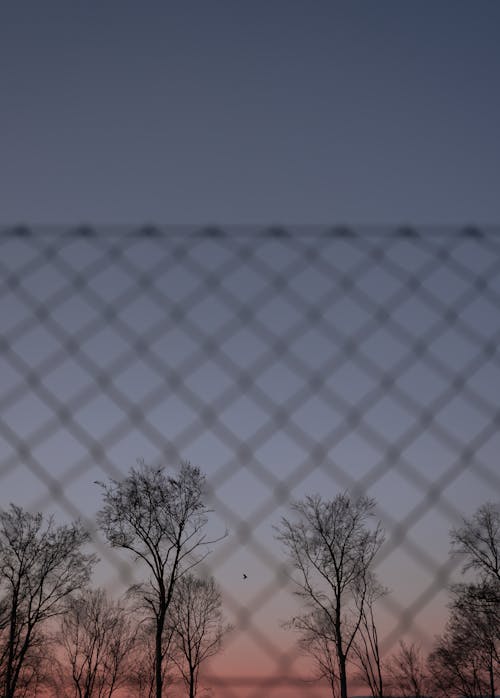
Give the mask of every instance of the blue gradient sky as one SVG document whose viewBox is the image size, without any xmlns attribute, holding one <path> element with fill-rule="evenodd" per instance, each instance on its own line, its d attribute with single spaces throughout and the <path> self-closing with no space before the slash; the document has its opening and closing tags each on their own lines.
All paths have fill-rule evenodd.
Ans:
<svg viewBox="0 0 500 698">
<path fill-rule="evenodd" d="M 500 5 L 495 2 L 296 2 L 292 0 L 241 2 L 21 1 L 0 3 L 0 223 L 270 223 L 494 223 L 500 221 L 500 90 Z M 459 460 L 460 447 L 484 427 L 484 416 L 460 398 L 436 414 L 441 427 L 458 439 L 459 446 L 446 447 L 428 432 L 410 444 L 405 455 L 424 479 L 419 483 L 393 469 L 368 488 L 379 501 L 384 522 L 397 540 L 396 522 L 418 508 L 428 485 Z M 233 611 L 263 603 L 251 618 L 281 650 L 291 639 L 278 625 L 294 607 L 289 588 L 265 602 L 266 589 L 276 587 L 273 570 L 251 546 L 236 542 L 231 559 L 214 556 L 214 567 Z M 71 336 L 93 321 L 95 309 L 70 288 L 64 272 L 42 262 L 27 271 L 22 286 L 37 304 L 49 302 L 51 315 Z M 35 369 L 60 349 L 57 338 L 32 321 L 34 307 L 2 285 L 1 328 L 19 358 Z M 26 374 L 10 353 L 1 363 L 2 421 L 22 441 L 54 416 L 36 390 L 23 394 Z M 488 496 L 499 498 L 492 474 L 497 464 L 498 434 L 478 445 L 475 456 L 483 468 L 482 475 L 465 470 L 437 493 L 448 512 L 471 514 Z M 384 613 L 385 632 L 398 627 L 399 613 L 433 582 L 433 570 L 399 546 L 385 557 L 380 570 L 397 604 Z M 59 254 L 107 304 L 127 291 L 131 278 L 113 265 L 93 274 L 108 243 L 65 242 Z M 349 294 L 330 307 L 328 320 L 347 335 L 366 325 L 398 288 L 398 279 L 375 268 L 359 282 L 376 306 L 348 305 Z M 17 457 L 11 441 L 1 438 L 1 463 L 16 467 L 1 475 L 2 504 L 10 499 L 69 515 Z M 94 457 L 63 426 L 48 438 L 42 437 L 31 455 L 57 479 Z M 277 671 L 272 652 L 250 633 L 241 632 L 219 662 L 236 675 Z M 264 504 L 271 491 L 253 473 L 243 469 L 218 486 L 222 504 L 229 501 L 243 520 Z M 94 440 L 103 440 L 123 416 L 105 385 L 71 416 Z M 450 518 L 437 506 L 415 521 L 409 537 L 438 564 L 447 559 Z M 332 450 L 331 460 L 358 480 L 385 455 L 354 430 Z M 140 427 L 113 441 L 103 456 L 124 473 L 140 456 L 153 461 L 159 454 L 158 441 Z M 282 480 L 308 456 L 281 430 L 253 455 Z M 490 277 L 493 299 L 474 293 L 459 312 L 485 341 L 498 334 L 498 279 Z M 146 411 L 148 421 L 170 441 L 194 416 L 173 389 Z M 85 390 L 90 377 L 69 357 L 44 375 L 44 385 L 65 404 Z M 208 430 L 182 446 L 182 453 L 212 474 L 235 455 Z M 474 361 L 479 344 L 444 328 L 429 350 L 456 371 Z M 316 441 L 345 416 L 318 399 L 296 409 L 293 419 Z M 131 400 L 145 400 L 159 378 L 139 359 L 113 378 L 114 387 Z M 422 407 L 449 387 L 434 371 L 413 366 L 398 382 Z M 412 417 L 393 405 L 390 394 L 367 417 L 373 429 L 392 439 L 412 425 Z M 266 417 L 243 397 L 219 418 L 244 443 Z M 334 391 L 354 403 L 373 386 L 373 375 L 346 365 L 327 378 Z M 375 328 L 356 350 L 389 369 L 407 348 Z M 91 518 L 98 505 L 94 480 L 103 474 L 95 465 L 64 487 L 69 499 Z M 77 349 L 105 367 L 127 350 L 111 322 L 106 331 Z M 499 246 L 461 241 L 453 255 L 478 276 L 496 264 Z M 173 327 L 150 348 L 176 366 L 197 347 L 181 327 Z M 146 297 L 124 307 L 124 319 L 142 333 L 171 317 Z M 498 354 L 471 376 L 472 388 L 484 397 L 492 414 L 498 406 Z M 450 307 L 465 289 L 445 265 L 427 279 L 427 288 Z M 223 285 L 249 304 L 268 282 L 252 275 L 251 266 L 224 278 Z M 278 403 L 287 405 L 287 392 L 301 389 L 279 361 L 260 381 Z M 440 319 L 416 301 L 396 308 L 396 319 L 417 335 Z M 208 365 L 189 376 L 188 386 L 209 403 L 224 386 L 223 377 Z M 309 477 L 297 483 L 291 494 L 298 497 L 313 490 L 333 493 L 347 484 L 315 466 Z M 418 613 L 413 629 L 424 638 L 439 628 L 446 598 L 441 592 Z M 291 350 L 303 361 L 334 355 L 338 346 L 313 334 L 297 339 Z M 30 263 L 32 242 L 1 244 L 1 276 Z M 279 293 L 262 308 L 262 320 L 280 336 L 294 320 L 294 308 L 279 306 Z M 220 349 L 244 365 L 260 348 L 244 328 Z M 126 243 L 127 260 L 147 270 L 167 254 L 146 243 Z M 214 337 L 228 307 L 194 308 L 192 320 Z M 189 292 L 197 277 L 172 271 L 161 287 L 172 302 Z M 287 277 L 290 284 L 311 303 L 323 293 L 322 276 Z M 251 532 L 279 560 L 271 533 L 279 511 L 271 510 Z M 394 257 L 406 270 L 425 268 L 426 258 L 410 245 Z M 346 257 L 330 257 L 342 276 L 356 262 L 346 242 Z M 192 250 L 197 264 L 219 266 L 224 258 Z M 279 243 L 274 253 L 260 249 L 266 263 L 288 259 Z M 220 505 L 217 523 L 238 530 Z M 102 568 L 100 578 L 115 585 L 114 570 Z M 251 570 L 251 583 L 241 586 L 241 569 Z"/>
<path fill-rule="evenodd" d="M 182 457 L 200 465 L 209 478 L 215 512 L 210 530 L 231 533 L 206 562 L 223 588 L 225 608 L 237 627 L 225 653 L 214 661 L 214 669 L 238 677 L 297 672 L 302 662 L 284 668 L 281 652 L 294 652 L 294 636 L 279 623 L 297 612 L 297 601 L 279 573 L 284 554 L 273 538 L 273 528 L 292 500 L 318 491 L 329 499 L 347 487 L 373 496 L 388 537 L 377 566 L 381 580 L 393 591 L 379 610 L 380 636 L 391 647 L 404 633 L 427 644 L 445 621 L 447 595 L 442 587 L 457 576 L 458 561 L 449 566 L 449 529 L 485 501 L 500 498 L 498 408 L 500 376 L 500 238 L 495 233 L 481 237 L 440 231 L 416 237 L 362 231 L 344 238 L 313 228 L 281 238 L 238 227 L 221 236 L 191 235 L 175 227 L 155 236 L 131 235 L 132 229 L 100 230 L 93 236 L 37 229 L 30 235 L 0 234 L 0 507 L 11 502 L 66 518 L 80 515 L 92 522 L 101 500 L 95 482 L 110 472 L 120 478 L 139 458 L 175 466 Z M 94 580 L 116 591 L 125 589 L 116 556 L 99 546 L 102 561 Z"/>
<path fill-rule="evenodd" d="M 78 2 L 25 0 L 0 4 L 0 202 L 0 222 L 257 222 L 496 222 L 500 217 L 499 179 L 500 147 L 499 129 L 500 7 L 497 2 L 345 2 L 274 0 L 270 2 L 132 2 L 125 0 Z"/>
</svg>

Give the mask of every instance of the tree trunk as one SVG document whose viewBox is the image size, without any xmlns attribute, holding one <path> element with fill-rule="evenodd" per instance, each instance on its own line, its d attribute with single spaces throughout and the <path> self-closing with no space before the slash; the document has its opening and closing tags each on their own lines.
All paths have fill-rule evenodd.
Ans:
<svg viewBox="0 0 500 698">
<path fill-rule="evenodd" d="M 194 671 L 192 667 L 190 667 L 190 675 L 189 694 L 189 698 L 195 698 L 195 678 Z"/>
<path fill-rule="evenodd" d="M 346 663 L 346 659 L 344 655 L 339 655 L 339 663 L 340 685 L 340 694 L 341 698 L 347 698 L 347 682 Z"/>
<path fill-rule="evenodd" d="M 489 674 L 490 692 L 491 698 L 495 698 L 496 693 L 495 692 L 495 683 L 494 668 L 494 664 L 493 653 L 491 653 L 489 665 Z"/>
<path fill-rule="evenodd" d="M 378 684 L 378 688 L 379 698 L 383 698 L 384 693 L 383 680 L 380 664 L 380 659 L 381 658 L 377 657 L 377 664 Z"/>
<path fill-rule="evenodd" d="M 342 606 L 340 594 L 336 597 L 335 622 L 335 641 L 337 653 L 339 670 L 340 690 L 340 694 L 341 698 L 347 698 L 347 685 L 346 662 L 346 656 L 344 653 L 342 633 L 342 629 L 341 612 Z"/>
<path fill-rule="evenodd" d="M 155 692 L 156 698 L 162 698 L 163 688 L 162 683 L 162 636 L 163 624 L 159 616 L 156 623 L 155 646 Z"/>
<path fill-rule="evenodd" d="M 13 698 L 13 672 L 14 656 L 15 634 L 15 629 L 17 618 L 16 610 L 17 598 L 16 593 L 12 601 L 10 617 L 7 664 L 4 694 L 5 698 Z"/>
</svg>

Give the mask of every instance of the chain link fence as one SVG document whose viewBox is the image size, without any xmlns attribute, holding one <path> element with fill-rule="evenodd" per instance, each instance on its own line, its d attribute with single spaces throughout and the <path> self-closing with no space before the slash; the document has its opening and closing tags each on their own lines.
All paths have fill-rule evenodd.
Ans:
<svg viewBox="0 0 500 698">
<path fill-rule="evenodd" d="M 435 618 L 444 620 L 445 590 L 457 565 L 448 556 L 448 529 L 487 500 L 500 499 L 500 403 L 500 231 L 492 229 L 231 228 L 13 228 L 0 230 L 0 506 L 12 501 L 27 507 L 87 521 L 102 561 L 98 580 L 116 588 L 134 577 L 126 560 L 106 547 L 94 528 L 94 514 L 101 504 L 94 480 L 122 476 L 140 458 L 174 467 L 184 458 L 198 464 L 207 475 L 214 511 L 214 531 L 227 526 L 231 534 L 214 550 L 207 564 L 222 588 L 226 612 L 235 625 L 223 654 L 211 663 L 205 679 L 216 695 L 289 696 L 297 686 L 300 694 L 323 695 L 309 682 L 291 633 L 279 625 L 298 608 L 272 528 L 292 500 L 319 491 L 329 497 L 345 489 L 374 496 L 388 537 L 377 564 L 380 577 L 391 590 L 380 611 L 384 650 L 389 651 L 405 633 L 425 643 L 440 629 Z"/>
</svg>

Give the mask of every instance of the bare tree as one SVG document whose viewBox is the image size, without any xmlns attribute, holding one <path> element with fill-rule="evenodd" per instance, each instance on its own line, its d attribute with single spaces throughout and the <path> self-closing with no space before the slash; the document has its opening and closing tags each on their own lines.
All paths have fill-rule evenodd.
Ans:
<svg viewBox="0 0 500 698">
<path fill-rule="evenodd" d="M 144 611 L 149 609 L 144 607 L 144 599 L 137 599 L 137 589 L 132 589 L 132 597 L 136 603 L 133 610 L 136 621 L 136 628 L 134 648 L 128 659 L 125 671 L 125 681 L 129 690 L 138 698 L 154 698 L 155 692 L 155 621 L 150 617 L 144 617 Z M 165 622 L 162 641 L 162 685 L 173 682 L 175 678 L 171 661 L 174 629 Z"/>
<path fill-rule="evenodd" d="M 480 507 L 470 519 L 464 518 L 462 526 L 451 530 L 452 553 L 464 557 L 463 573 L 473 569 L 477 574 L 477 582 L 457 584 L 451 587 L 452 598 L 450 616 L 444 633 L 437 641 L 429 662 L 437 690 L 444 696 L 495 695 L 500 663 L 500 507 L 491 503 L 486 503 Z"/>
<path fill-rule="evenodd" d="M 453 586 L 452 591 L 454 598 L 450 605 L 451 613 L 444 633 L 438 639 L 429 659 L 429 665 L 436 690 L 440 695 L 452 698 L 462 696 L 471 697 L 480 695 L 494 698 L 496 694 L 496 683 L 500 676 L 500 625 L 498 600 L 495 594 L 491 595 L 491 585 L 484 582 L 480 585 L 465 584 Z"/>
<path fill-rule="evenodd" d="M 362 610 L 361 621 L 358 634 L 353 644 L 354 663 L 358 666 L 360 679 L 369 687 L 371 694 L 374 698 L 384 698 L 384 681 L 382 663 L 379 644 L 377 626 L 375 618 L 375 606 L 377 601 L 388 593 L 387 589 L 379 584 L 371 575 L 367 576 L 366 593 L 363 598 L 364 603 Z"/>
<path fill-rule="evenodd" d="M 134 645 L 134 637 L 130 623 L 123 605 L 118 602 L 110 600 L 103 589 L 89 589 L 82 592 L 78 597 L 70 599 L 60 623 L 57 641 L 70 673 L 70 681 L 78 698 L 109 698 L 123 685 L 125 677 L 124 669 L 126 660 Z"/>
<path fill-rule="evenodd" d="M 130 691 L 133 691 L 137 698 L 153 698 L 154 694 L 155 680 L 155 656 L 154 627 L 145 628 L 143 623 L 139 623 L 134 650 L 129 660 L 126 671 L 126 682 Z M 165 663 L 162 661 L 163 674 L 162 679 L 165 680 Z"/>
<path fill-rule="evenodd" d="M 25 658 L 16 689 L 16 698 L 41 698 L 44 696 L 52 697 L 51 686 L 52 671 L 53 665 L 52 663 L 54 658 L 50 636 L 39 630 L 34 637 L 26 654 Z"/>
<path fill-rule="evenodd" d="M 189 698 L 195 698 L 198 690 L 200 666 L 205 660 L 213 656 L 220 650 L 224 635 L 230 630 L 230 626 L 224 623 L 222 608 L 221 593 L 213 578 L 201 579 L 189 573 L 180 578 L 176 586 L 170 607 L 167 621 L 173 632 L 173 650 L 172 659 L 181 674 L 189 693 Z"/>
<path fill-rule="evenodd" d="M 383 533 L 379 522 L 370 530 L 368 523 L 373 514 L 375 501 L 363 496 L 353 502 L 346 492 L 338 495 L 332 500 L 324 500 L 318 495 L 308 497 L 291 505 L 297 519 L 293 521 L 283 517 L 277 531 L 277 538 L 283 543 L 298 574 L 296 581 L 298 595 L 302 597 L 311 611 L 318 610 L 321 615 L 322 624 L 327 623 L 335 648 L 341 698 L 347 698 L 347 662 L 362 620 L 370 568 L 383 540 Z"/>
<path fill-rule="evenodd" d="M 12 504 L 8 510 L 0 512 L 0 589 L 2 593 L 0 643 L 0 675 L 3 698 L 13 698 L 29 672 L 29 662 L 40 639 L 43 625 L 50 619 L 61 613 L 65 602 L 70 595 L 87 584 L 95 559 L 95 555 L 84 555 L 81 547 L 90 539 L 79 523 L 68 525 L 56 526 L 52 517 L 45 522 L 41 514 L 32 514 Z"/>
<path fill-rule="evenodd" d="M 429 679 L 424 658 L 423 660 L 421 649 L 414 643 L 407 644 L 402 640 L 399 644 L 399 651 L 389 661 L 390 686 L 400 697 L 424 698 L 427 694 L 429 686 Z"/>
<path fill-rule="evenodd" d="M 335 641 L 330 620 L 330 614 L 325 614 L 321 608 L 316 608 L 308 613 L 294 617 L 290 622 L 284 624 L 283 626 L 300 632 L 299 648 L 313 659 L 314 665 L 316 670 L 314 680 L 326 680 L 333 698 L 337 698 L 339 694 L 339 683 L 338 664 L 336 657 Z"/>
<path fill-rule="evenodd" d="M 428 664 L 433 687 L 435 694 L 444 698 L 475 698 L 479 696 L 487 695 L 487 689 L 481 665 L 480 658 L 470 645 L 461 641 L 460 634 L 456 634 L 448 628 L 437 640 L 436 644 L 429 656 Z"/>
<path fill-rule="evenodd" d="M 464 519 L 462 527 L 451 530 L 452 552 L 464 556 L 465 560 L 463 568 L 464 572 L 470 569 L 477 570 L 482 580 L 486 579 L 491 581 L 500 582 L 500 507 L 492 503 L 484 503 L 470 519 Z"/>
<path fill-rule="evenodd" d="M 165 622 L 176 584 L 181 575 L 200 562 L 207 553 L 206 546 L 211 543 L 204 531 L 209 511 L 203 501 L 205 479 L 198 468 L 183 462 L 177 477 L 167 476 L 162 469 L 140 464 L 138 469 L 132 469 L 127 477 L 121 482 L 112 480 L 107 484 L 100 483 L 104 496 L 104 505 L 98 514 L 98 522 L 109 542 L 113 547 L 126 549 L 132 553 L 134 560 L 142 562 L 150 574 L 148 580 L 137 587 L 148 607 L 155 624 L 155 698 L 162 698 L 163 674 L 162 666 L 164 657 L 163 647 Z"/>
<path fill-rule="evenodd" d="M 464 557 L 463 573 L 473 569 L 477 574 L 477 581 L 452 585 L 451 590 L 450 616 L 443 634 L 438 638 L 429 658 L 429 665 L 435 689 L 439 695 L 451 698 L 462 696 L 471 697 L 481 695 L 495 696 L 496 681 L 499 677 L 500 613 L 500 571 L 499 567 L 500 543 L 500 510 L 497 505 L 486 503 L 469 519 L 464 518 L 462 526 L 451 530 L 452 553 Z"/>
</svg>

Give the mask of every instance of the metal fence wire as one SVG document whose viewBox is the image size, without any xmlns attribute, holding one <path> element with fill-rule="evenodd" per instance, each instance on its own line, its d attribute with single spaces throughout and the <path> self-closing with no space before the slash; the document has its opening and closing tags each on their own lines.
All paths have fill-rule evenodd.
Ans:
<svg viewBox="0 0 500 698">
<path fill-rule="evenodd" d="M 345 489 L 374 496 L 387 538 L 378 561 L 379 576 L 392 590 L 382 607 L 383 644 L 387 652 L 406 632 L 424 641 L 440 629 L 431 622 L 446 604 L 445 591 L 457 566 L 448 556 L 448 530 L 486 500 L 500 499 L 500 406 L 500 237 L 498 229 L 369 229 L 321 227 L 192 229 L 187 227 L 101 228 L 6 228 L 0 231 L 0 505 L 13 501 L 35 510 L 82 518 L 90 526 L 101 559 L 100 580 L 111 586 L 134 576 L 126 559 L 108 549 L 92 526 L 100 501 L 93 480 L 122 476 L 139 458 L 173 467 L 185 458 L 200 466 L 207 476 L 215 517 L 210 526 L 227 526 L 231 534 L 216 547 L 206 563 L 222 587 L 225 611 L 235 625 L 223 654 L 211 663 L 205 678 L 217 695 L 290 695 L 295 685 L 304 693 L 304 673 L 294 640 L 280 625 L 296 602 L 272 529 L 293 499 L 319 491 L 327 497 Z M 307 684 L 308 695 L 322 695 L 320 689 Z"/>
</svg>

